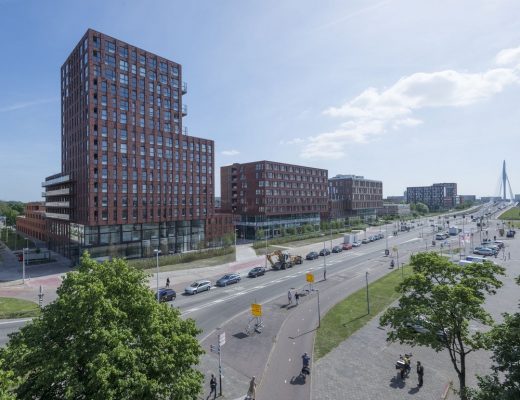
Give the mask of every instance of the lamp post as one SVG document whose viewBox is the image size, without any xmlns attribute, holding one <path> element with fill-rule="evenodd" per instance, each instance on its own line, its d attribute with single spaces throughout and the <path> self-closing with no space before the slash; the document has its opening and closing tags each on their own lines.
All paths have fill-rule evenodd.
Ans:
<svg viewBox="0 0 520 400">
<path fill-rule="evenodd" d="M 237 230 L 235 225 L 234 232 L 234 240 L 235 256 L 235 261 L 237 261 L 237 236 L 236 234 Z"/>
<path fill-rule="evenodd" d="M 329 220 L 330 236 L 330 246 L 332 252 L 332 222 L 333 221 Z"/>
<path fill-rule="evenodd" d="M 267 228 L 264 232 L 265 240 L 265 251 L 266 255 L 265 260 L 265 268 L 267 271 L 267 257 L 268 251 L 267 232 Z"/>
<path fill-rule="evenodd" d="M 315 290 L 317 293 L 317 297 L 318 315 L 318 328 L 322 327 L 321 326 L 321 321 L 320 304 L 319 293 L 319 289 L 315 289 Z"/>
<path fill-rule="evenodd" d="M 327 273 L 326 266 L 326 243 L 324 240 L 324 249 L 323 247 L 324 253 L 324 270 L 323 279 L 326 280 L 326 271 Z"/>
<path fill-rule="evenodd" d="M 387 227 L 388 229 L 388 224 L 385 224 L 385 234 L 386 246 L 385 253 L 389 252 L 388 251 L 388 232 Z"/>
<path fill-rule="evenodd" d="M 368 272 L 367 270 L 365 275 L 366 281 L 366 291 L 367 309 L 367 314 L 370 315 L 370 311 L 369 294 L 368 277 Z"/>
<path fill-rule="evenodd" d="M 159 287 L 159 256 L 160 250 L 158 249 L 154 249 L 154 251 L 156 255 L 156 267 L 157 271 L 156 274 L 156 278 L 157 294 L 156 292 L 157 298 L 157 302 L 160 302 Z"/>
</svg>

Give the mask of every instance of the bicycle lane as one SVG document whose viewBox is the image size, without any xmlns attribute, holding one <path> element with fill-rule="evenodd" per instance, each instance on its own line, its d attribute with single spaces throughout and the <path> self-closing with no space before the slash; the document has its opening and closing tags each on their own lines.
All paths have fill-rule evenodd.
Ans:
<svg viewBox="0 0 520 400">
<path fill-rule="evenodd" d="M 370 259 L 357 266 L 356 270 L 347 270 L 334 274 L 324 281 L 317 282 L 314 286 L 316 290 L 301 298 L 298 306 L 291 308 L 289 315 L 278 333 L 278 339 L 273 347 L 262 379 L 259 386 L 257 400 L 277 398 L 282 399 L 288 398 L 311 399 L 311 388 L 314 370 L 313 371 L 314 358 L 311 362 L 311 376 L 306 378 L 306 383 L 299 377 L 302 366 L 302 354 L 306 352 L 311 355 L 313 351 L 315 336 L 318 324 L 318 290 L 322 317 L 333 306 L 364 285 L 366 271 L 368 271 L 370 281 L 375 281 L 389 272 L 387 260 L 383 259 Z M 408 260 L 408 254 L 402 258 L 404 263 Z"/>
</svg>

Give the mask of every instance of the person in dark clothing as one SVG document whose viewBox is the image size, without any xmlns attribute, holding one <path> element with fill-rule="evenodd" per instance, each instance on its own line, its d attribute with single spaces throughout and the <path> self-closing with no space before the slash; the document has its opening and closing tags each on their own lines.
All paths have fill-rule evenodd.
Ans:
<svg viewBox="0 0 520 400">
<path fill-rule="evenodd" d="M 166 282 L 166 287 L 169 287 L 170 285 L 170 281 L 169 277 L 167 277 Z"/>
<path fill-rule="evenodd" d="M 298 292 L 296 291 L 294 296 L 295 298 L 296 305 L 300 304 L 299 303 L 299 298 L 300 296 Z"/>
<path fill-rule="evenodd" d="M 417 360 L 417 366 L 418 382 L 418 386 L 421 387 L 423 386 L 423 382 L 424 368 L 419 360 L 418 362 Z"/>
<path fill-rule="evenodd" d="M 210 383 L 210 388 L 211 390 L 207 398 L 205 399 L 207 400 L 210 398 L 211 394 L 214 394 L 214 399 L 216 399 L 217 395 L 217 382 L 216 378 L 213 373 L 211 376 Z"/>
</svg>

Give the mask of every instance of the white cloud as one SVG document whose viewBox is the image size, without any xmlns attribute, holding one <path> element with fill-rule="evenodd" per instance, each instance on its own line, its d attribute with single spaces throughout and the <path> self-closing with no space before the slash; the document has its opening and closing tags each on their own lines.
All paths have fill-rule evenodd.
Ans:
<svg viewBox="0 0 520 400">
<path fill-rule="evenodd" d="M 48 99 L 43 99 L 25 102 L 17 103 L 0 107 L 0 113 L 1 113 L 18 110 L 23 109 L 34 106 L 54 102 L 60 100 L 57 98 L 46 98 Z"/>
<path fill-rule="evenodd" d="M 234 156 L 240 154 L 240 152 L 234 149 L 230 150 L 225 150 L 221 152 L 222 155 L 227 156 Z"/>
<path fill-rule="evenodd" d="M 515 48 L 511 48 L 502 50 L 496 55 L 495 61 L 497 65 L 506 66 L 506 65 L 513 66 L 518 66 L 520 63 L 520 47 Z"/>
<path fill-rule="evenodd" d="M 297 137 L 297 138 L 292 139 L 287 141 L 285 140 L 281 140 L 280 143 L 282 145 L 290 145 L 301 144 L 305 142 L 306 140 L 302 138 Z"/>
<path fill-rule="evenodd" d="M 331 132 L 326 132 L 310 138 L 300 154 L 302 158 L 341 158 L 348 143 L 368 143 L 373 136 L 381 135 L 391 130 L 420 125 L 423 121 L 413 116 L 414 111 L 427 108 L 454 107 L 462 107 L 486 100 L 503 91 L 507 86 L 520 83 L 520 69 L 503 67 L 491 69 L 481 73 L 471 73 L 448 70 L 428 73 L 420 72 L 402 78 L 388 88 L 381 90 L 372 87 L 365 90 L 355 98 L 338 107 L 331 107 L 322 112 L 328 116 L 344 119 L 339 128 Z M 496 61 L 500 64 L 520 62 L 520 48 L 504 50 L 497 55 Z"/>
</svg>

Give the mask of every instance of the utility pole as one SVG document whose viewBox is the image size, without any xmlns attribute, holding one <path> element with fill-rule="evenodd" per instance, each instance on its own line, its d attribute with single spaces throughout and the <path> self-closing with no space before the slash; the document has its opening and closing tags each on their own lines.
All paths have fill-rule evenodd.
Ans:
<svg viewBox="0 0 520 400">
<path fill-rule="evenodd" d="M 321 326 L 321 321 L 320 304 L 319 293 L 319 289 L 315 289 L 315 290 L 317 293 L 317 299 L 318 305 L 317 303 L 318 309 L 318 328 L 322 327 Z"/>
<path fill-rule="evenodd" d="M 323 247 L 324 253 L 324 272 L 323 279 L 326 280 L 326 271 L 327 273 L 326 266 L 326 244 L 325 244 L 326 242 L 324 241 L 324 249 Z"/>
<path fill-rule="evenodd" d="M 365 274 L 366 282 L 366 291 L 367 307 L 367 311 L 368 315 L 370 315 L 370 311 L 369 294 L 368 277 L 368 271 L 366 271 L 366 276 Z"/>
</svg>

